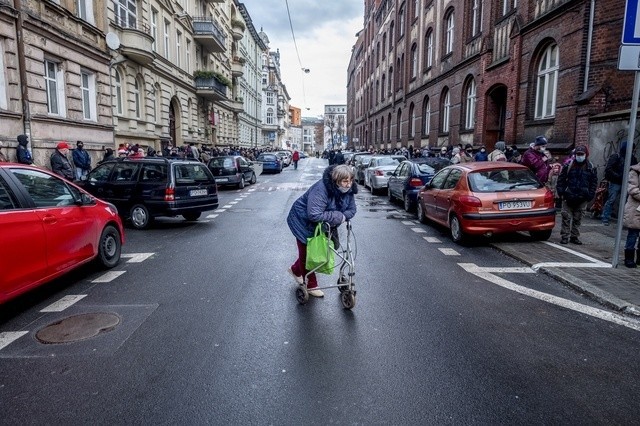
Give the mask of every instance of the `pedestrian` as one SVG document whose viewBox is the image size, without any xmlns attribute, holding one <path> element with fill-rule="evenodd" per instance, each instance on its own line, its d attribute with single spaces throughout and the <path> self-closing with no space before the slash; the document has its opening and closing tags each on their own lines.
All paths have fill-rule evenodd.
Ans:
<svg viewBox="0 0 640 426">
<path fill-rule="evenodd" d="M 105 152 L 103 159 L 98 162 L 98 164 L 101 164 L 107 161 L 115 159 L 114 153 L 113 149 L 109 148 L 107 148 L 106 147 Z"/>
<path fill-rule="evenodd" d="M 451 160 L 452 164 L 456 164 L 461 163 L 461 159 L 460 148 L 456 146 L 456 147 L 453 148 L 451 154 Z"/>
<path fill-rule="evenodd" d="M 9 162 L 8 158 L 2 151 L 3 144 L 0 140 L 0 162 Z"/>
<path fill-rule="evenodd" d="M 562 205 L 562 202 L 558 194 L 557 188 L 557 184 L 560 173 L 562 169 L 562 165 L 558 162 L 555 162 L 550 165 L 550 170 L 547 182 L 545 185 L 554 195 L 554 204 L 557 209 L 560 209 Z"/>
<path fill-rule="evenodd" d="M 628 178 L 627 197 L 624 209 L 623 216 L 623 225 L 628 229 L 624 251 L 624 266 L 631 268 L 635 268 L 640 262 L 640 246 L 637 244 L 640 236 L 640 164 L 636 164 L 630 167 Z"/>
<path fill-rule="evenodd" d="M 313 236 L 317 224 L 323 222 L 329 225 L 332 229 L 353 218 L 356 213 L 355 195 L 357 191 L 357 185 L 354 181 L 354 175 L 351 167 L 343 164 L 329 167 L 325 170 L 321 179 L 315 183 L 301 196 L 294 202 L 288 215 L 287 220 L 288 226 L 295 237 L 298 250 L 298 258 L 287 271 L 294 276 L 296 283 L 300 285 L 304 283 L 304 277 L 308 272 L 306 268 L 306 249 L 307 239 Z M 321 297 L 325 294 L 320 290 L 314 290 L 318 285 L 315 273 L 309 275 L 307 283 L 309 294 L 315 297 Z"/>
<path fill-rule="evenodd" d="M 601 220 L 603 225 L 608 226 L 613 207 L 619 198 L 621 192 L 626 156 L 627 142 L 623 141 L 620 145 L 618 152 L 613 154 L 609 157 L 605 167 L 604 178 L 608 181 L 607 192 L 607 199 L 603 208 Z M 636 158 L 632 154 L 630 167 L 638 163 Z"/>
<path fill-rule="evenodd" d="M 344 154 L 343 154 L 341 149 L 337 149 L 339 150 L 335 153 L 334 162 L 335 165 L 340 165 L 345 163 L 345 159 Z"/>
<path fill-rule="evenodd" d="M 26 164 L 30 165 L 33 164 L 33 158 L 31 152 L 27 149 L 28 139 L 27 135 L 22 134 L 17 137 L 18 144 L 16 148 L 16 157 L 18 163 Z"/>
<path fill-rule="evenodd" d="M 545 148 L 547 144 L 547 139 L 543 136 L 538 136 L 533 144 L 522 156 L 521 163 L 526 166 L 535 174 L 539 181 L 543 184 L 547 182 L 549 171 L 549 167 L 548 162 L 550 158 L 544 153 Z"/>
<path fill-rule="evenodd" d="M 472 162 L 474 161 L 473 152 L 473 148 L 471 144 L 465 144 L 465 149 L 460 151 L 460 161 L 461 163 Z"/>
<path fill-rule="evenodd" d="M 588 149 L 585 145 L 578 145 L 575 149 L 575 159 L 563 167 L 558 178 L 557 185 L 557 190 L 558 194 L 562 199 L 562 207 L 561 244 L 566 244 L 570 242 L 577 245 L 581 245 L 580 234 L 580 230 L 581 220 L 584 214 L 587 203 L 593 199 L 595 195 L 597 184 L 597 172 L 595 168 L 588 159 L 589 154 Z"/>
<path fill-rule="evenodd" d="M 448 154 L 448 150 L 446 146 L 442 146 L 439 153 L 438 157 L 443 158 L 449 158 Z"/>
<path fill-rule="evenodd" d="M 82 141 L 77 141 L 77 145 L 76 149 L 72 153 L 72 157 L 75 168 L 75 176 L 77 181 L 85 180 L 88 174 L 91 169 L 91 158 L 89 154 L 83 147 L 84 146 Z"/>
<path fill-rule="evenodd" d="M 507 159 L 506 154 L 505 156 L 506 145 L 504 141 L 499 141 L 495 143 L 495 148 L 488 156 L 488 161 L 506 161 Z"/>
<path fill-rule="evenodd" d="M 74 177 L 74 172 L 72 164 L 69 160 L 67 156 L 69 152 L 70 148 L 67 142 L 62 141 L 57 144 L 56 148 L 50 158 L 51 170 L 58 175 L 63 177 L 68 180 L 73 181 Z"/>
<path fill-rule="evenodd" d="M 479 151 L 474 155 L 474 161 L 488 161 L 488 155 L 486 152 L 486 148 L 485 146 L 481 146 Z"/>
<path fill-rule="evenodd" d="M 292 155 L 292 160 L 294 164 L 294 170 L 297 170 L 298 166 L 298 162 L 300 158 L 300 153 L 296 150 L 295 149 Z"/>
</svg>

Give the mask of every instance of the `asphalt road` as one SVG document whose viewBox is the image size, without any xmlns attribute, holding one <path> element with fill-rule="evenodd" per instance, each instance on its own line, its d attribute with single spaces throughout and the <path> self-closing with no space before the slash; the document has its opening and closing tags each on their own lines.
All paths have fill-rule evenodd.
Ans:
<svg viewBox="0 0 640 426">
<path fill-rule="evenodd" d="M 588 424 L 638 423 L 640 323 L 605 310 L 542 274 L 537 274 L 482 243 L 461 247 L 451 242 L 444 230 L 419 224 L 414 216 L 363 189 L 357 196 L 359 210 L 353 222 L 357 248 L 356 268 L 357 304 L 351 312 L 342 308 L 337 289 L 326 290 L 326 297 L 298 305 L 293 280 L 285 270 L 295 259 L 295 241 L 284 222 L 290 206 L 322 174 L 323 160 L 308 159 L 278 175 L 259 176 L 258 183 L 242 190 L 222 189 L 220 210 L 192 224 L 178 218 L 160 220 L 148 231 L 128 229 L 123 262 L 108 274 L 88 266 L 0 308 L 0 424 L 470 424 L 555 423 Z M 88 313 L 115 314 L 119 321 L 112 329 L 81 341 L 59 344 L 42 344 L 35 336 L 40 329 L 67 318 Z M 76 296 L 77 302 L 57 312 L 41 312 L 64 297 Z M 320 276 L 321 284 L 334 284 L 336 277 Z"/>
</svg>

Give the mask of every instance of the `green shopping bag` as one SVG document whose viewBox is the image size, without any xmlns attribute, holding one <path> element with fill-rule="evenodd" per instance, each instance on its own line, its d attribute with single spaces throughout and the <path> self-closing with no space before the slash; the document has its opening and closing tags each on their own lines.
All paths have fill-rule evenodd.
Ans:
<svg viewBox="0 0 640 426">
<path fill-rule="evenodd" d="M 335 266 L 335 255 L 333 251 L 334 245 L 333 243 L 322 230 L 322 222 L 317 224 L 313 237 L 307 239 L 306 262 L 305 266 L 308 271 L 318 268 L 315 272 L 326 274 L 332 274 Z"/>
</svg>

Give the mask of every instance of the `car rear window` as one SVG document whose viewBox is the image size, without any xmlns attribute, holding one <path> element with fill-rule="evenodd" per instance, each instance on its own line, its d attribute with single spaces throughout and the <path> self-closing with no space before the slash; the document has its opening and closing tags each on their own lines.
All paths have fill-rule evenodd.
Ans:
<svg viewBox="0 0 640 426">
<path fill-rule="evenodd" d="M 503 192 L 529 190 L 542 188 L 542 186 L 529 169 L 492 169 L 494 170 L 471 172 L 468 177 L 470 187 L 473 192 Z"/>
<path fill-rule="evenodd" d="M 219 158 L 215 158 L 211 159 L 211 161 L 209 165 L 210 167 L 221 168 L 234 168 L 235 166 L 232 158 L 230 157 L 217 157 Z"/>
<path fill-rule="evenodd" d="M 213 176 L 207 167 L 203 164 L 175 164 L 175 180 L 177 185 L 182 184 L 204 183 L 214 181 Z"/>
<path fill-rule="evenodd" d="M 387 166 L 398 165 L 399 163 L 400 162 L 396 159 L 392 158 L 380 158 L 382 159 L 378 159 L 376 163 L 377 163 L 378 166 Z"/>
<path fill-rule="evenodd" d="M 258 157 L 258 161 L 275 161 L 276 159 L 275 155 L 262 155 Z"/>
</svg>

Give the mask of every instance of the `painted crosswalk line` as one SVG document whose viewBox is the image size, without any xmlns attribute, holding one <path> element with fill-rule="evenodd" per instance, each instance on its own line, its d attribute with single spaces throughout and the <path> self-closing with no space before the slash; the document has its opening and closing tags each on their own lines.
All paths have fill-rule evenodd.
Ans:
<svg viewBox="0 0 640 426">
<path fill-rule="evenodd" d="M 441 243 L 441 240 L 436 237 L 423 237 L 427 242 L 432 243 Z"/>
<path fill-rule="evenodd" d="M 155 254 L 156 253 L 125 253 L 121 255 L 122 258 L 129 259 L 126 263 L 140 263 L 147 259 Z"/>
<path fill-rule="evenodd" d="M 26 334 L 28 334 L 28 331 L 22 331 L 18 332 L 0 332 L 0 350 L 7 346 L 14 341 Z"/>
<path fill-rule="evenodd" d="M 439 251 L 448 256 L 458 256 L 460 255 L 456 250 L 449 248 L 438 248 Z"/>
<path fill-rule="evenodd" d="M 82 295 L 69 295 L 65 296 L 59 300 L 41 310 L 40 312 L 61 312 L 68 308 L 87 296 L 86 293 Z"/>
<path fill-rule="evenodd" d="M 95 283 L 105 283 L 110 282 L 117 278 L 126 272 L 127 271 L 109 271 L 92 281 L 90 282 Z"/>
</svg>

